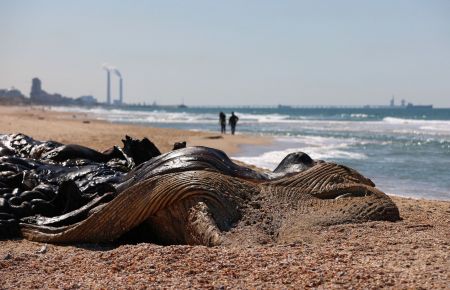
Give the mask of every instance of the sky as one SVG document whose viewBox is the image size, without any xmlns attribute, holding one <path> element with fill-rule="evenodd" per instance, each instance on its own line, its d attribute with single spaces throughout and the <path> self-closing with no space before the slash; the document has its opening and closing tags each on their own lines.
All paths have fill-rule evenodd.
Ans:
<svg viewBox="0 0 450 290">
<path fill-rule="evenodd" d="M 192 106 L 237 105 L 295 105 L 299 106 L 387 104 L 393 94 L 397 100 L 403 99 L 416 104 L 433 104 L 437 107 L 450 107 L 450 1 L 396 1 L 390 0 L 358 1 L 232 1 L 120 1 L 0 0 L 0 88 L 16 87 L 28 96 L 30 91 L 32 77 L 40 77 L 45 91 L 73 97 L 92 94 L 100 101 L 106 100 L 106 74 L 101 65 L 106 63 L 119 69 L 124 78 L 124 102 L 140 102 L 164 104 L 178 104 L 182 102 Z M 112 77 L 112 93 L 115 100 L 118 96 L 118 77 Z"/>
</svg>

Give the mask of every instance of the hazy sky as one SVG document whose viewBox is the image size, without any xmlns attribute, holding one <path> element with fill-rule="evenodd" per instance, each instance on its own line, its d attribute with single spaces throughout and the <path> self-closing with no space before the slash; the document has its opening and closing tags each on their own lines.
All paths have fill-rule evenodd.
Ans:
<svg viewBox="0 0 450 290">
<path fill-rule="evenodd" d="M 391 95 L 419 104 L 432 103 L 436 106 L 450 107 L 450 1 L 361 1 L 147 1 L 40 1 L 0 0 L 0 88 L 17 87 L 28 96 L 31 85 L 31 78 L 37 76 L 41 78 L 45 90 L 75 97 L 91 93 L 101 101 L 106 99 L 106 75 L 100 66 L 105 62 L 117 67 L 123 73 L 125 101 L 170 104 L 180 103 L 183 97 L 187 105 L 274 105 L 278 104 L 303 105 L 355 105 L 388 103 Z M 113 98 L 118 95 L 118 79 L 113 77 Z"/>
</svg>

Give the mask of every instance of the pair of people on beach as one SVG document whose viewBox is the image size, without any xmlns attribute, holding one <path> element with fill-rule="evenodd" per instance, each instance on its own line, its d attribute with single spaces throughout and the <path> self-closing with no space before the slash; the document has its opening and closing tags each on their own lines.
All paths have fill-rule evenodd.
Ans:
<svg viewBox="0 0 450 290">
<path fill-rule="evenodd" d="M 235 133 L 236 126 L 239 119 L 234 113 L 233 111 L 229 119 L 229 124 L 231 128 L 231 134 L 234 135 Z M 226 117 L 225 113 L 221 112 L 220 111 L 219 117 L 219 121 L 221 128 L 221 133 L 224 134 L 226 133 Z"/>
</svg>

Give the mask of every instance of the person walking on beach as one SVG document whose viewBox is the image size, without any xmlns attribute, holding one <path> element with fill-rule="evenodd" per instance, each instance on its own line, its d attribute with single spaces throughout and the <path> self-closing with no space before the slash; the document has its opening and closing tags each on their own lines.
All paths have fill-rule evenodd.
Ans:
<svg viewBox="0 0 450 290">
<path fill-rule="evenodd" d="M 235 131 L 236 125 L 239 119 L 234 113 L 235 112 L 232 112 L 230 117 L 229 119 L 229 123 L 231 127 L 231 132 L 233 136 L 235 133 Z"/>
<path fill-rule="evenodd" d="M 221 128 L 221 133 L 224 134 L 226 133 L 226 115 L 222 112 L 220 112 L 219 117 L 219 121 Z"/>
</svg>

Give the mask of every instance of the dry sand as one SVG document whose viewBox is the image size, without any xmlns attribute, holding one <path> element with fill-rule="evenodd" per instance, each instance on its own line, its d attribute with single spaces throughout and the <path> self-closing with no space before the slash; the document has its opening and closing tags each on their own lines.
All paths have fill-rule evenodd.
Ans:
<svg viewBox="0 0 450 290">
<path fill-rule="evenodd" d="M 74 143 L 91 147 L 101 151 L 115 145 L 122 145 L 121 140 L 126 135 L 136 138 L 148 137 L 163 152 L 171 150 L 175 142 L 182 141 L 187 141 L 189 147 L 199 145 L 213 147 L 225 151 L 228 155 L 232 155 L 239 151 L 239 145 L 260 145 L 270 143 L 270 137 L 265 137 L 238 135 L 224 135 L 211 133 L 155 128 L 141 126 L 121 125 L 93 119 L 86 113 L 66 113 L 47 110 L 43 107 L 10 107 L 0 106 L 0 133 L 22 133 L 30 136 L 38 140 L 52 140 L 68 144 Z"/>
<path fill-rule="evenodd" d="M 404 289 L 450 289 L 450 202 L 421 200 L 393 197 L 399 208 L 403 220 L 399 222 L 374 222 L 315 228 L 299 237 L 297 242 L 286 245 L 270 245 L 247 247 L 162 246 L 151 244 L 123 245 L 83 245 L 67 246 L 47 245 L 22 240 L 0 241 L 0 289 L 35 288 L 99 288 L 103 289 L 120 288 L 206 288 L 211 289 L 242 288 L 267 288 L 271 289 L 296 288 L 333 288 L 376 289 L 381 288 Z M 175 141 L 187 140 L 190 145 L 199 144 L 220 148 L 229 154 L 237 153 L 240 144 L 263 144 L 271 141 L 266 139 L 247 136 L 228 136 L 224 139 L 207 139 L 215 134 L 109 124 L 105 122 L 92 121 L 82 114 L 71 115 L 44 111 L 37 109 L 14 107 L 10 108 L 0 107 L 0 133 L 22 132 L 39 139 L 52 139 L 66 143 L 77 143 L 93 147 L 101 150 L 118 143 L 124 134 L 140 137 L 147 136 L 163 151 L 169 150 Z"/>
</svg>

